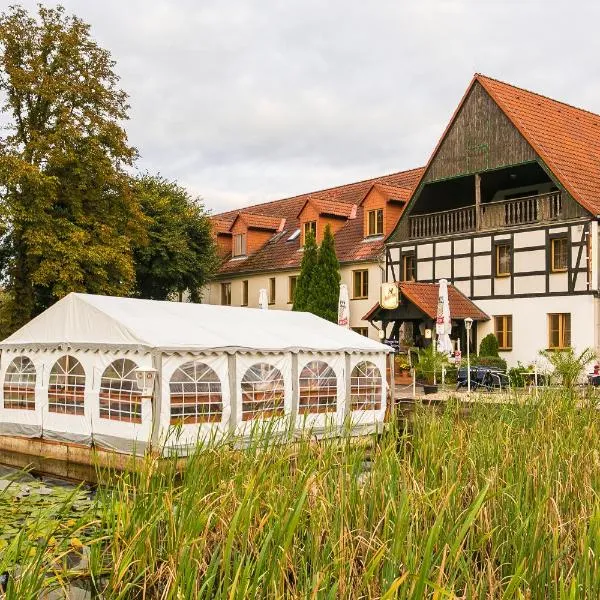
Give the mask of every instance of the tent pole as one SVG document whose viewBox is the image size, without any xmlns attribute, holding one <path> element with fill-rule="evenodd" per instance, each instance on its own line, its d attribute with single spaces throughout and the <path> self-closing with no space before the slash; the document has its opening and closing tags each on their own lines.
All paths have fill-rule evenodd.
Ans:
<svg viewBox="0 0 600 600">
<path fill-rule="evenodd" d="M 239 400 L 237 384 L 237 356 L 234 354 L 228 356 L 228 369 L 230 398 L 230 410 L 231 408 L 229 423 L 229 432 L 232 436 L 235 435 L 238 423 L 239 404 Z"/>
<path fill-rule="evenodd" d="M 154 452 L 158 447 L 160 436 L 160 432 L 162 405 L 162 353 L 159 351 L 152 354 L 152 362 L 153 368 L 157 371 L 156 375 L 152 406 L 152 423 L 151 444 L 151 448 Z"/>
</svg>

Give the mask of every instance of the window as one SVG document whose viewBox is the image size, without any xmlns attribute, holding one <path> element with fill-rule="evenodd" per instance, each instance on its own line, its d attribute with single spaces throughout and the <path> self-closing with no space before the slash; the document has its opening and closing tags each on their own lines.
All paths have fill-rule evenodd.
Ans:
<svg viewBox="0 0 600 600">
<path fill-rule="evenodd" d="M 268 301 L 270 305 L 275 304 L 276 292 L 276 281 L 275 277 L 271 277 L 270 279 L 269 277 L 269 301 Z"/>
<path fill-rule="evenodd" d="M 317 224 L 316 221 L 308 221 L 310 222 L 305 222 L 303 225 L 303 243 L 306 244 L 306 240 L 308 232 L 311 231 L 314 235 L 316 239 Z"/>
<path fill-rule="evenodd" d="M 381 408 L 382 385 L 382 379 L 381 374 L 377 366 L 368 361 L 364 361 L 357 364 L 351 372 L 351 410 L 377 410 Z"/>
<path fill-rule="evenodd" d="M 248 306 L 248 284 L 249 284 L 248 280 L 243 280 L 242 283 L 241 305 L 244 306 Z"/>
<path fill-rule="evenodd" d="M 495 334 L 498 340 L 499 350 L 512 350 L 512 315 L 500 315 L 494 317 L 495 329 Z"/>
<path fill-rule="evenodd" d="M 404 253 L 402 256 L 402 281 L 416 281 L 416 262 L 414 253 Z"/>
<path fill-rule="evenodd" d="M 383 234 L 383 209 L 376 209 L 367 212 L 367 224 L 368 222 L 367 234 L 368 236 L 381 235 Z"/>
<path fill-rule="evenodd" d="M 246 256 L 246 234 L 244 233 L 242 234 L 235 234 L 233 237 L 233 256 Z"/>
<path fill-rule="evenodd" d="M 221 283 L 221 304 L 224 305 L 231 305 L 231 283 Z"/>
<path fill-rule="evenodd" d="M 562 349 L 570 347 L 571 343 L 571 313 L 555 313 L 553 314 L 548 314 L 548 320 L 549 338 L 548 345 L 549 349 Z"/>
<path fill-rule="evenodd" d="M 368 328 L 366 327 L 352 327 L 352 330 L 357 333 L 365 337 L 369 337 L 368 332 Z"/>
<path fill-rule="evenodd" d="M 511 246 L 508 244 L 497 244 L 496 247 L 496 259 L 495 274 L 497 277 L 508 276 L 511 274 Z"/>
<path fill-rule="evenodd" d="M 337 410 L 337 378 L 335 372 L 326 362 L 317 360 L 309 363 L 302 369 L 299 379 L 299 410 L 300 414 L 331 412 Z"/>
<path fill-rule="evenodd" d="M 358 270 L 353 272 L 353 299 L 362 299 L 368 297 L 368 270 Z"/>
<path fill-rule="evenodd" d="M 137 423 L 141 423 L 141 391 L 137 386 L 135 374 L 136 364 L 128 359 L 118 359 L 111 363 L 104 372 L 101 379 L 99 398 L 100 418 Z"/>
<path fill-rule="evenodd" d="M 565 237 L 551 239 L 551 272 L 563 272 L 567 270 L 568 266 L 568 239 Z"/>
<path fill-rule="evenodd" d="M 18 356 L 9 365 L 6 372 L 3 389 L 4 397 L 4 409 L 35 410 L 35 397 L 36 371 L 32 361 L 28 358 L 24 356 Z"/>
<path fill-rule="evenodd" d="M 170 406 L 171 424 L 188 424 L 212 422 L 221 422 L 223 410 L 221 383 L 217 374 L 212 368 L 200 361 L 192 361 L 184 364 L 176 369 L 169 382 L 170 394 Z"/>
<path fill-rule="evenodd" d="M 53 366 L 50 373 L 48 392 L 48 408 L 49 412 L 75 415 L 84 415 L 85 372 L 80 362 L 72 356 L 66 355 L 58 359 Z"/>
<path fill-rule="evenodd" d="M 288 303 L 292 303 L 294 302 L 294 298 L 297 282 L 297 276 L 291 276 L 289 277 L 288 292 Z"/>
<path fill-rule="evenodd" d="M 242 400 L 242 420 L 244 421 L 259 417 L 284 416 L 284 381 L 281 372 L 275 367 L 267 363 L 258 363 L 251 366 L 244 375 L 241 382 Z"/>
</svg>

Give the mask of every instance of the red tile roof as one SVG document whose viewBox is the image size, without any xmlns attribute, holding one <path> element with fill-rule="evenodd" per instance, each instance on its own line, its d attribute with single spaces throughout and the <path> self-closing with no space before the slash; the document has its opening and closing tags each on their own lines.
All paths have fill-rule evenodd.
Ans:
<svg viewBox="0 0 600 600">
<path fill-rule="evenodd" d="M 377 183 L 372 186 L 382 193 L 388 200 L 408 201 L 412 194 L 414 188 L 405 188 L 379 183 Z M 369 192 L 367 192 L 366 197 Z"/>
<path fill-rule="evenodd" d="M 304 204 L 298 214 L 298 218 L 307 204 L 313 205 L 320 215 L 327 215 L 336 217 L 351 218 L 355 218 L 356 216 L 357 205 L 345 202 L 338 201 L 331 198 L 322 199 L 310 197 Z"/>
<path fill-rule="evenodd" d="M 476 73 L 474 80 L 478 81 L 490 95 L 572 196 L 577 201 L 594 215 L 600 214 L 600 116 L 590 112 L 496 80 Z"/>
<path fill-rule="evenodd" d="M 400 282 L 396 284 L 399 286 L 401 297 L 401 304 L 405 298 L 422 312 L 430 318 L 435 319 L 437 314 L 437 310 L 439 293 L 439 284 L 435 283 L 413 282 Z M 464 319 L 469 317 L 476 321 L 489 320 L 490 317 L 480 309 L 472 301 L 453 285 L 448 284 L 448 297 L 450 308 L 450 314 L 452 319 Z M 380 309 L 379 304 L 375 304 L 371 310 L 363 317 L 363 321 L 373 318 Z"/>
<path fill-rule="evenodd" d="M 324 190 L 243 208 L 243 214 L 271 215 L 286 220 L 284 231 L 276 234 L 264 247 L 243 261 L 227 259 L 221 266 L 219 277 L 234 276 L 249 273 L 299 268 L 302 256 L 300 249 L 300 236 L 289 240 L 294 231 L 299 228 L 298 213 L 310 198 L 321 203 L 337 202 L 350 206 L 357 205 L 356 218 L 348 220 L 335 235 L 336 253 L 341 263 L 373 260 L 383 252 L 383 239 L 365 239 L 363 235 L 363 209 L 359 205 L 365 195 L 375 183 L 388 184 L 398 188 L 413 189 L 423 172 L 423 168 L 418 168 Z M 231 211 L 213 216 L 213 219 L 232 223 L 240 211 Z"/>
<path fill-rule="evenodd" d="M 216 217 L 211 218 L 213 228 L 217 233 L 226 234 L 231 234 L 230 230 L 231 224 L 232 226 L 232 221 L 223 220 Z"/>
<path fill-rule="evenodd" d="M 238 218 L 244 221 L 249 228 L 271 231 L 282 231 L 285 224 L 285 218 L 270 215 L 250 213 L 243 211 L 241 211 L 231 223 L 231 228 Z"/>
</svg>

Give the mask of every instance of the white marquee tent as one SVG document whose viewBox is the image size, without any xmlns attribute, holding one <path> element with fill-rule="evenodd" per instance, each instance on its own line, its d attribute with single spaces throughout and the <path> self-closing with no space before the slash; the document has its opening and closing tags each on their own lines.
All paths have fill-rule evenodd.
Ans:
<svg viewBox="0 0 600 600">
<path fill-rule="evenodd" d="M 157 446 L 187 448 L 199 441 L 230 435 L 247 438 L 253 425 L 268 422 L 273 429 L 301 431 L 307 427 L 316 432 L 340 426 L 348 417 L 356 431 L 372 430 L 383 422 L 386 406 L 385 370 L 388 347 L 307 313 L 131 299 L 71 293 L 0 343 L 0 435 L 16 435 L 101 445 L 125 451 L 145 448 L 150 441 Z M 156 376 L 155 384 L 145 391 L 136 381 L 150 381 Z"/>
</svg>

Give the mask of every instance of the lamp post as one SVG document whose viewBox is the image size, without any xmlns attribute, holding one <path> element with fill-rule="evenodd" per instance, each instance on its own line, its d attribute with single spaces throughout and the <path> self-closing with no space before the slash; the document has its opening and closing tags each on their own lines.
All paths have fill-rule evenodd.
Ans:
<svg viewBox="0 0 600 600">
<path fill-rule="evenodd" d="M 470 360 L 470 338 L 471 330 L 473 322 L 473 318 L 468 317 L 464 319 L 464 322 L 467 334 L 467 385 L 468 393 L 470 396 L 471 386 Z"/>
</svg>

